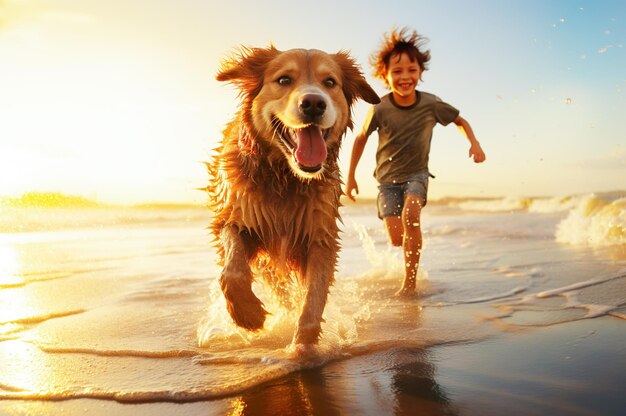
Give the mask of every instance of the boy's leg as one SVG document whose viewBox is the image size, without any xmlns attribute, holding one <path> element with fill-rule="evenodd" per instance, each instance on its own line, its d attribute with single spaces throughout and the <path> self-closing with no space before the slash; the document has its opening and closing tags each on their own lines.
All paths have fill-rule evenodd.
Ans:
<svg viewBox="0 0 626 416">
<path fill-rule="evenodd" d="M 420 219 L 422 206 L 424 205 L 424 201 L 422 197 L 412 194 L 408 194 L 406 198 L 401 219 L 404 233 L 403 244 L 402 242 L 405 264 L 405 279 L 401 289 L 397 294 L 400 295 L 408 295 L 414 293 L 416 286 L 417 275 L 422 247 L 422 237 Z"/>
<path fill-rule="evenodd" d="M 402 222 L 402 218 L 399 216 L 388 216 L 383 219 L 386 229 L 389 241 L 393 246 L 398 247 L 403 246 L 404 232 L 404 228 Z"/>
<path fill-rule="evenodd" d="M 404 234 L 404 229 L 401 218 L 404 199 L 404 191 L 401 185 L 394 184 L 392 185 L 380 185 L 377 205 L 379 218 L 383 219 L 390 244 L 397 247 L 402 246 Z"/>
</svg>

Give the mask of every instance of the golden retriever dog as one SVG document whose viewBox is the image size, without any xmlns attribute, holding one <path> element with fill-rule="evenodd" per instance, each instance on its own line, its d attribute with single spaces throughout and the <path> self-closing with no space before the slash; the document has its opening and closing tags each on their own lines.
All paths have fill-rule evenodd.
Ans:
<svg viewBox="0 0 626 416">
<path fill-rule="evenodd" d="M 342 138 L 347 129 L 352 127 L 351 106 L 359 97 L 370 103 L 378 103 L 380 99 L 368 84 L 359 68 L 346 52 L 330 54 L 317 50 L 295 49 L 281 52 L 272 46 L 266 48 L 243 48 L 233 57 L 224 61 L 215 79 L 233 84 L 239 89 L 241 104 L 237 114 L 224 130 L 222 143 L 208 166 L 209 174 L 209 205 L 214 213 L 211 227 L 223 268 L 219 279 L 229 314 L 237 325 L 251 331 L 262 330 L 267 312 L 250 287 L 256 274 L 277 291 L 288 287 L 280 282 L 296 279 L 303 289 L 300 313 L 292 343 L 297 351 L 315 345 L 320 337 L 322 316 L 330 286 L 333 282 L 339 246 L 338 227 L 341 187 L 341 179 L 337 161 Z"/>
</svg>

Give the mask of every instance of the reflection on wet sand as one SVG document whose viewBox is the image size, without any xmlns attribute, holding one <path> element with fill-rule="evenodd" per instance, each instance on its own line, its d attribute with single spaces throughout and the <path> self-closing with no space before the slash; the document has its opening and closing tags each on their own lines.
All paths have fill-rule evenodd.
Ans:
<svg viewBox="0 0 626 416">
<path fill-rule="evenodd" d="M 293 415 L 307 415 L 320 414 L 332 416 L 340 414 L 330 389 L 324 372 L 318 369 L 314 369 L 294 374 L 247 391 L 239 397 L 233 399 L 229 416 L 238 416 L 268 414 Z"/>
<path fill-rule="evenodd" d="M 352 349 L 357 356 L 350 359 L 333 362 L 325 366 L 296 372 L 249 390 L 230 401 L 229 416 L 239 416 L 265 414 L 296 415 L 343 415 L 347 414 L 372 415 L 388 414 L 391 408 L 394 415 L 454 415 L 458 414 L 445 391 L 435 380 L 436 369 L 431 360 L 427 349 L 403 345 L 402 341 L 373 343 Z M 395 314 L 385 314 L 384 318 L 389 319 L 388 325 L 395 327 L 402 326 L 412 329 L 421 324 L 421 301 L 408 301 L 400 304 Z"/>
<path fill-rule="evenodd" d="M 454 415 L 458 414 L 447 394 L 435 379 L 435 367 L 429 360 L 428 351 L 404 351 L 397 354 L 405 357 L 399 359 L 399 364 L 392 369 L 393 386 L 396 398 L 395 415 L 413 415 L 417 414 L 436 415 Z"/>
<path fill-rule="evenodd" d="M 339 415 L 350 414 L 369 415 L 388 414 L 391 408 L 394 415 L 454 415 L 458 414 L 447 394 L 435 379 L 435 367 L 429 360 L 428 352 L 424 350 L 406 349 L 383 352 L 331 364 L 325 367 L 305 370 L 265 384 L 252 389 L 233 399 L 230 404 L 229 416 L 240 416 L 266 414 L 295 415 Z M 381 364 L 387 368 L 380 370 Z"/>
<path fill-rule="evenodd" d="M 0 344 L 0 374 L 2 374 L 4 379 L 9 380 L 11 384 L 2 383 L 2 390 L 14 392 L 46 391 L 53 385 L 57 384 L 55 381 L 62 376 L 62 372 L 60 368 L 55 368 L 51 366 L 46 355 L 40 352 L 37 348 L 30 344 L 17 340 L 8 340 Z"/>
<path fill-rule="evenodd" d="M 4 245 L 0 243 L 0 289 L 8 287 L 12 287 L 21 284 L 22 280 L 18 274 L 20 268 L 16 250 L 12 247 L 8 245 Z"/>
</svg>

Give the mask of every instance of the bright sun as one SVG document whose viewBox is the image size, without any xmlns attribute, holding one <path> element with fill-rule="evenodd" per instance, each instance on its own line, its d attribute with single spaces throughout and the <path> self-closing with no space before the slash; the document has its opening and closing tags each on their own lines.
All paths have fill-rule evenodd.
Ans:
<svg viewBox="0 0 626 416">
<path fill-rule="evenodd" d="M 160 55 L 162 51 L 142 44 L 128 45 L 135 38 L 129 34 L 113 32 L 102 38 L 102 31 L 112 30 L 107 24 L 94 19 L 87 14 L 41 10 L 16 2 L 0 0 L 0 176 L 0 196 L 18 196 L 26 192 L 58 192 L 116 203 L 130 203 L 152 201 L 172 201 L 189 202 L 197 197 L 194 189 L 202 186 L 201 179 L 192 183 L 194 177 L 205 179 L 201 162 L 205 154 L 198 150 L 198 143 L 206 144 L 206 117 L 199 115 L 201 111 L 183 84 L 189 77 L 179 73 L 182 69 Z"/>
</svg>

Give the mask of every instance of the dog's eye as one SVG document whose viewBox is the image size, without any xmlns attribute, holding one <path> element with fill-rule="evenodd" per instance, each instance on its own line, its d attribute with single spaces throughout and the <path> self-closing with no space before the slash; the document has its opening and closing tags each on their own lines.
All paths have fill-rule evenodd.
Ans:
<svg viewBox="0 0 626 416">
<path fill-rule="evenodd" d="M 282 76 L 278 78 L 276 82 L 280 85 L 283 86 L 287 86 L 291 84 L 292 80 L 289 76 Z"/>
<path fill-rule="evenodd" d="M 337 83 L 335 79 L 329 77 L 323 82 L 326 87 L 329 88 L 333 88 Z"/>
</svg>

